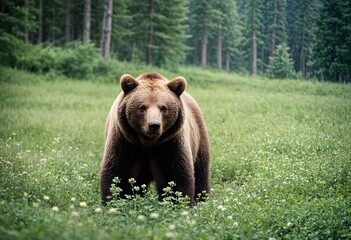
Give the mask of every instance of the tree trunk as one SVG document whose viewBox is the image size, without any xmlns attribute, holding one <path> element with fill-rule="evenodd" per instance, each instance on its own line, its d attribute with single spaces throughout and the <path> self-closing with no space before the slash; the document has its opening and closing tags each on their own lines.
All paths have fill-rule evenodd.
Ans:
<svg viewBox="0 0 351 240">
<path fill-rule="evenodd" d="M 271 42 L 270 57 L 273 57 L 275 48 L 276 29 L 277 20 L 277 16 L 278 6 L 277 0 L 274 0 L 274 10 L 273 25 L 273 29 Z M 270 64 L 270 58 L 269 60 L 269 66 Z"/>
<path fill-rule="evenodd" d="M 25 41 L 27 44 L 29 40 L 28 25 L 28 14 L 29 10 L 28 5 L 28 0 L 25 0 L 25 8 L 26 12 L 25 17 Z"/>
<path fill-rule="evenodd" d="M 240 54 L 238 64 L 238 70 L 240 71 L 242 67 L 243 57 L 243 47 L 241 43 L 240 46 L 239 50 Z"/>
<path fill-rule="evenodd" d="M 193 63 L 196 67 L 198 64 L 198 60 L 199 48 L 198 44 L 199 46 L 198 42 L 199 44 L 199 38 L 197 34 L 194 39 L 194 54 L 193 59 Z"/>
<path fill-rule="evenodd" d="M 206 70 L 207 60 L 207 28 L 206 23 L 207 15 L 205 12 L 204 17 L 204 25 L 202 35 L 202 48 L 201 63 L 203 71 L 205 68 Z"/>
<path fill-rule="evenodd" d="M 251 69 L 250 67 L 251 72 L 251 76 L 255 77 L 256 75 L 257 77 L 257 51 L 256 34 L 256 27 L 255 23 L 256 19 L 255 13 L 256 15 L 256 1 L 254 1 L 253 9 L 252 28 L 252 38 L 251 55 Z"/>
<path fill-rule="evenodd" d="M 74 21 L 74 30 L 76 30 L 72 32 L 75 33 L 71 36 L 73 36 L 73 39 L 81 39 L 82 41 L 82 30 L 80 25 L 79 27 L 79 23 L 80 23 L 77 17 L 76 17 Z"/>
<path fill-rule="evenodd" d="M 303 26 L 302 33 L 301 46 L 300 63 L 300 71 L 302 72 L 304 79 L 305 77 L 305 64 L 304 47 L 305 30 L 306 24 L 306 7 L 304 10 Z"/>
<path fill-rule="evenodd" d="M 136 53 L 137 51 L 136 46 L 136 42 L 134 38 L 133 40 L 132 47 L 131 62 L 134 62 L 136 58 Z"/>
<path fill-rule="evenodd" d="M 35 37 L 33 32 L 31 32 L 33 31 L 29 32 L 30 38 L 30 42 L 32 45 L 35 41 Z"/>
<path fill-rule="evenodd" d="M 70 41 L 70 0 L 66 0 L 66 16 L 65 29 L 65 33 L 66 43 L 69 43 Z"/>
<path fill-rule="evenodd" d="M 113 0 L 105 0 L 104 3 L 104 11 L 103 26 L 102 33 L 101 50 L 101 54 L 103 58 L 107 61 L 109 57 L 110 48 L 111 34 L 112 24 L 113 4 Z"/>
<path fill-rule="evenodd" d="M 222 70 L 222 33 L 221 24 L 219 23 L 218 37 L 217 42 L 218 40 L 217 53 L 217 67 L 219 72 L 223 71 Z"/>
<path fill-rule="evenodd" d="M 148 23 L 147 40 L 147 45 L 146 43 L 147 51 L 146 61 L 147 65 L 148 65 L 152 64 L 153 60 L 152 57 L 152 52 L 153 36 L 153 32 L 154 30 L 152 20 L 152 16 L 154 12 L 154 8 L 152 6 L 152 0 L 148 0 Z"/>
<path fill-rule="evenodd" d="M 42 41 L 43 27 L 43 0 L 39 0 L 39 23 L 38 38 L 38 43 L 39 45 Z"/>
<path fill-rule="evenodd" d="M 342 74 L 339 73 L 339 83 L 342 84 L 343 82 L 342 78 Z"/>
<path fill-rule="evenodd" d="M 74 23 L 76 22 L 74 18 L 74 16 L 72 20 L 71 19 L 70 32 L 70 41 L 75 39 L 75 24 Z"/>
<path fill-rule="evenodd" d="M 85 0 L 84 5 L 84 12 L 83 35 L 83 44 L 85 44 L 89 41 L 90 37 L 90 20 L 91 4 L 91 0 Z"/>
<path fill-rule="evenodd" d="M 311 60 L 309 56 L 306 60 L 306 62 L 305 66 L 308 66 L 306 70 L 306 76 L 308 81 L 310 81 L 310 74 L 313 70 L 312 66 L 310 65 L 312 64 L 309 64 Z"/>
<path fill-rule="evenodd" d="M 230 50 L 226 49 L 226 63 L 225 64 L 226 68 L 226 72 L 230 72 L 230 56 L 229 51 Z"/>
<path fill-rule="evenodd" d="M 55 2 L 55 0 L 52 0 L 52 27 L 51 36 L 52 46 L 55 46 L 55 40 L 56 38 L 55 31 L 56 25 L 55 27 L 56 17 Z"/>
<path fill-rule="evenodd" d="M 261 49 L 261 74 L 265 73 L 264 72 L 264 46 L 262 46 Z"/>
</svg>

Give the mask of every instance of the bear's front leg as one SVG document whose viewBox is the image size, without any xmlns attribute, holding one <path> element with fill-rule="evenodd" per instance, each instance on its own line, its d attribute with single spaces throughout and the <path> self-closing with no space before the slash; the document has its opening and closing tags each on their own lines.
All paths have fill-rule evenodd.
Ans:
<svg viewBox="0 0 351 240">
<path fill-rule="evenodd" d="M 155 175 L 154 175 L 156 187 L 159 196 L 159 200 L 162 200 L 162 195 L 164 192 L 164 188 L 168 187 L 170 182 L 174 182 L 175 186 L 172 188 L 173 192 L 181 192 L 183 197 L 188 196 L 189 198 L 189 207 L 193 207 L 194 203 L 195 191 L 195 181 L 193 175 L 182 172 L 180 172 L 177 174 L 174 172 L 167 174 L 166 172 L 162 173 L 159 172 Z"/>
<path fill-rule="evenodd" d="M 122 174 L 128 172 L 128 169 L 125 168 L 121 162 L 124 162 L 123 155 L 119 149 L 115 147 L 110 146 L 105 149 L 104 157 L 103 160 L 100 173 L 100 187 L 102 203 L 105 205 L 111 196 L 111 193 L 110 189 L 114 178 L 117 177 L 120 179 L 124 177 L 123 176 Z M 118 184 L 118 187 L 122 188 L 122 193 L 124 193 L 126 189 L 127 188 L 120 185 L 126 185 L 123 182 Z"/>
<path fill-rule="evenodd" d="M 169 186 L 169 182 L 173 181 L 176 185 L 173 187 L 173 191 L 182 193 L 183 197 L 188 196 L 190 201 L 188 206 L 192 207 L 194 203 L 195 191 L 195 183 L 193 161 L 189 152 L 185 150 L 183 146 L 178 144 L 173 143 L 165 146 L 161 146 L 157 151 L 158 156 L 155 160 L 151 161 L 151 170 L 156 184 L 156 188 L 159 195 L 159 199 L 162 200 L 163 189 Z"/>
<path fill-rule="evenodd" d="M 131 186 L 127 180 L 132 177 L 131 164 L 132 160 L 130 160 L 135 158 L 135 151 L 131 150 L 129 145 L 122 139 L 108 135 L 106 141 L 104 155 L 101 167 L 100 176 L 100 186 L 102 202 L 104 205 L 108 201 L 111 194 L 110 188 L 114 178 L 117 177 L 121 180 L 118 186 L 123 190 L 121 194 L 122 198 L 126 194 L 132 194 Z"/>
</svg>

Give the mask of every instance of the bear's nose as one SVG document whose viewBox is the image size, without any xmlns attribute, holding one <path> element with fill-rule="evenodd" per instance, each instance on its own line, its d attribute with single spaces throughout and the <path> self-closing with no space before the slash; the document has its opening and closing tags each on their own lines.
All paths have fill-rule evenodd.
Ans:
<svg viewBox="0 0 351 240">
<path fill-rule="evenodd" d="M 150 122 L 148 125 L 150 130 L 153 131 L 158 131 L 160 128 L 160 123 L 156 121 L 152 121 L 154 122 Z"/>
</svg>

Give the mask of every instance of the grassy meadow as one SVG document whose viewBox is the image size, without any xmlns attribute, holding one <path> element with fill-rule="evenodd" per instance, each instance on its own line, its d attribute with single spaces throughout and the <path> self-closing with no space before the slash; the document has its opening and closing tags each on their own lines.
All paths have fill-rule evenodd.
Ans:
<svg viewBox="0 0 351 240">
<path fill-rule="evenodd" d="M 174 206 L 171 201 L 158 202 L 153 186 L 146 192 L 145 197 L 133 196 L 126 200 L 113 201 L 108 207 L 100 206 L 99 173 L 104 146 L 104 124 L 111 105 L 120 91 L 117 75 L 113 81 L 93 78 L 88 81 L 70 79 L 52 74 L 40 75 L 2 67 L 0 71 L 0 239 L 328 239 L 351 239 L 351 86 L 327 83 L 242 77 L 238 75 L 200 70 L 196 68 L 181 68 L 176 73 L 168 70 L 156 69 L 169 79 L 181 74 L 188 80 L 187 90 L 198 102 L 202 110 L 209 133 L 211 144 L 211 181 L 212 193 L 207 201 L 190 209 L 182 202 Z M 154 69 L 134 67 L 130 69 L 126 68 L 119 73 L 137 74 Z"/>
</svg>

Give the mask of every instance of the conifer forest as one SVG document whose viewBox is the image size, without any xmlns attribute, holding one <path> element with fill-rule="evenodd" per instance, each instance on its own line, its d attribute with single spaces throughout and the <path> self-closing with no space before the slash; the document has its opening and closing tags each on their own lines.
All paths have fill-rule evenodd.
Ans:
<svg viewBox="0 0 351 240">
<path fill-rule="evenodd" d="M 88 43 L 99 49 L 101 56 L 106 60 L 112 58 L 117 60 L 171 68 L 176 65 L 189 65 L 198 66 L 204 69 L 214 69 L 253 76 L 260 75 L 276 78 L 315 79 L 340 83 L 350 82 L 351 74 L 351 0 L 345 0 L 209 0 L 95 0 L 2 0 L 0 8 L 1 34 L 0 40 L 1 50 L 0 60 L 2 65 L 21 67 L 34 71 L 41 67 L 29 66 L 22 62 L 23 58 L 31 58 L 28 64 L 31 64 L 33 56 L 18 57 L 18 54 L 24 55 L 23 50 L 39 44 L 41 48 L 75 48 Z M 21 49 L 19 53 L 15 49 Z"/>
</svg>

